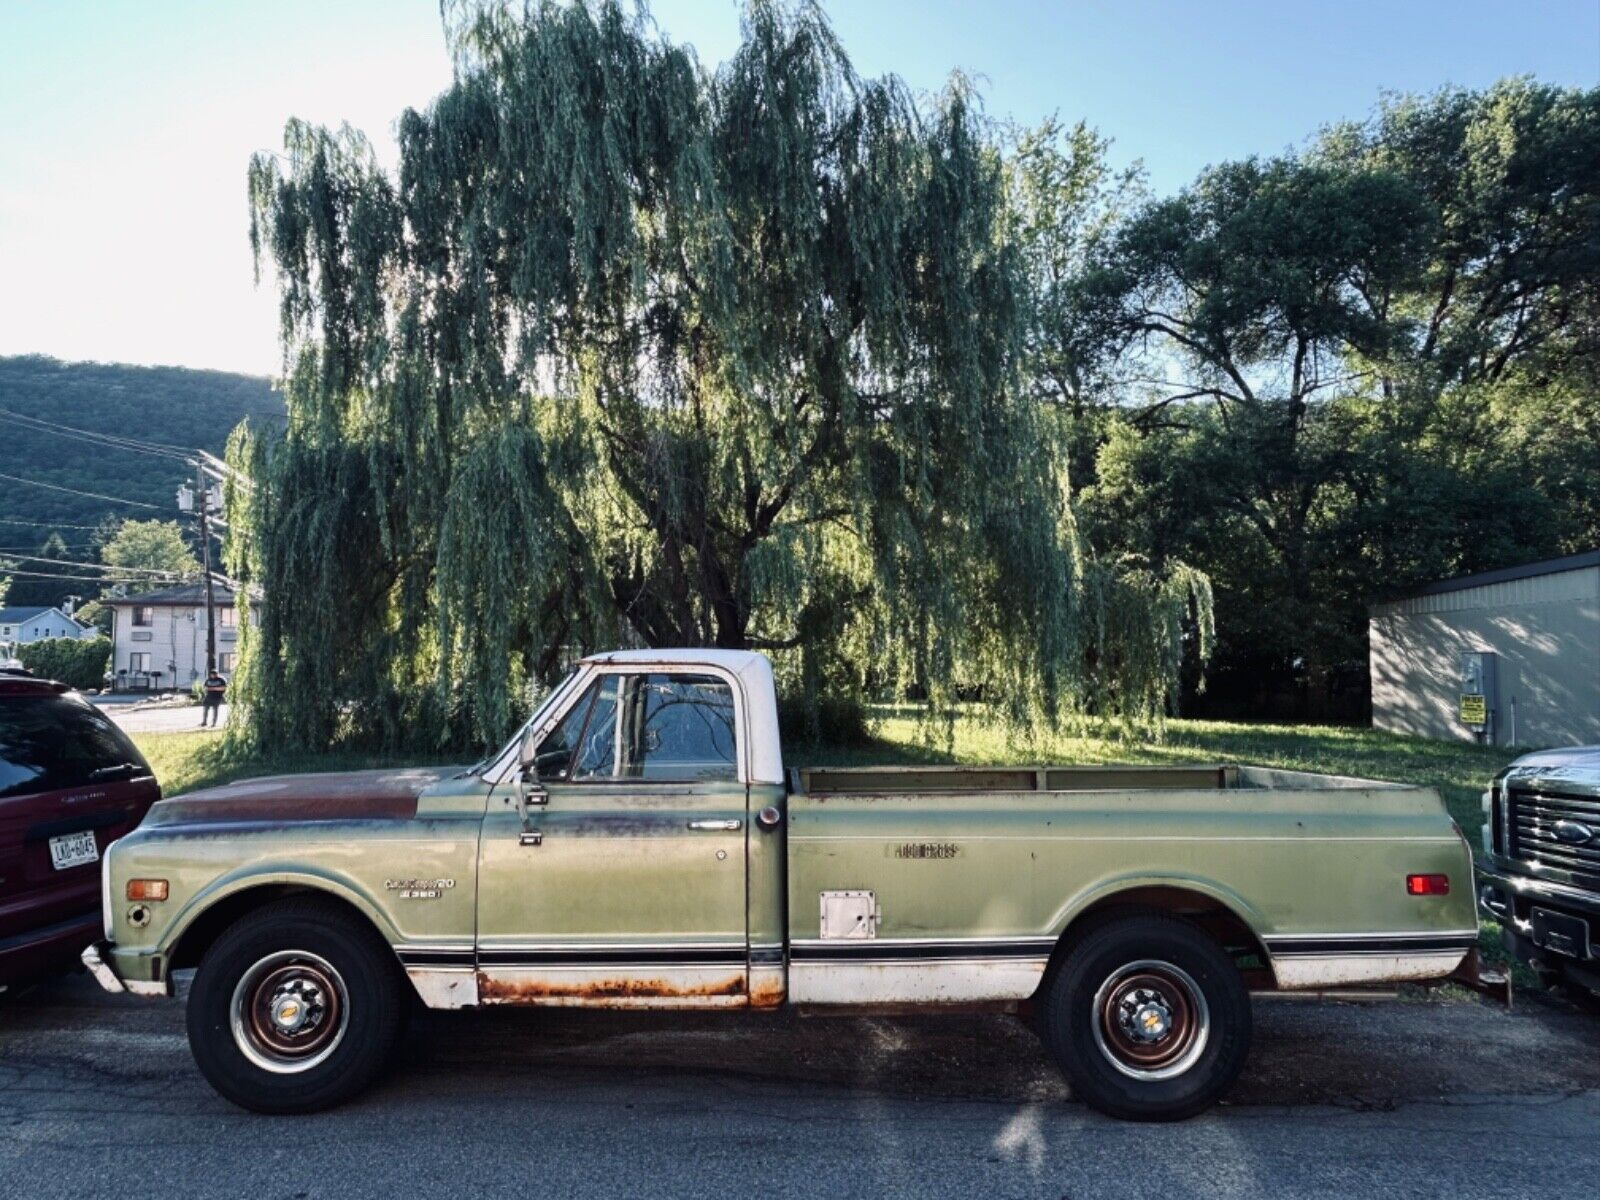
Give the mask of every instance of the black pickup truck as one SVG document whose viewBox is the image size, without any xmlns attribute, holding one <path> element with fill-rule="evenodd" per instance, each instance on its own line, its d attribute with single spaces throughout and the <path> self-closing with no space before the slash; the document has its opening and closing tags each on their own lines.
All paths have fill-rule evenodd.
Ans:
<svg viewBox="0 0 1600 1200">
<path fill-rule="evenodd" d="M 1506 948 L 1546 981 L 1574 983 L 1600 995 L 1600 745 L 1539 752 L 1518 759 L 1496 777 L 1486 795 L 1485 857 L 1477 869 L 1478 901 L 1484 913 L 1503 924 Z"/>
</svg>

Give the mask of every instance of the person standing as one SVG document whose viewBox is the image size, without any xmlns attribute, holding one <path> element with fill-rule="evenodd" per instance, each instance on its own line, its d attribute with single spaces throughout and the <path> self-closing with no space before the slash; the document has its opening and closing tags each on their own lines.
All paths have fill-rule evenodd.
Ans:
<svg viewBox="0 0 1600 1200">
<path fill-rule="evenodd" d="M 220 715 L 220 709 L 224 699 L 228 685 L 226 679 L 213 669 L 206 678 L 203 685 L 203 697 L 201 727 L 206 727 L 208 716 L 213 729 L 217 726 Z"/>
</svg>

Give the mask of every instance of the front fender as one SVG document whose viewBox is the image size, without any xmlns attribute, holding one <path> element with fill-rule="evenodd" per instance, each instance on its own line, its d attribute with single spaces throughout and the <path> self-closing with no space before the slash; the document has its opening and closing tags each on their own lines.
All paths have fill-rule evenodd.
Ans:
<svg viewBox="0 0 1600 1200">
<path fill-rule="evenodd" d="M 269 862 L 251 864 L 221 876 L 192 895 L 174 915 L 156 943 L 156 952 L 167 958 L 201 917 L 217 905 L 253 888 L 292 886 L 320 892 L 347 902 L 371 922 L 383 939 L 391 945 L 402 940 L 388 914 L 366 884 L 345 873 L 329 869 Z"/>
</svg>

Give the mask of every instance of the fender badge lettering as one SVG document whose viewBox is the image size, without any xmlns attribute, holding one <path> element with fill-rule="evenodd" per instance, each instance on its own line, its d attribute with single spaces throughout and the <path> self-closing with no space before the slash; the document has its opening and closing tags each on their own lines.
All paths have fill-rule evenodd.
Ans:
<svg viewBox="0 0 1600 1200">
<path fill-rule="evenodd" d="M 453 889 L 456 881 L 448 877 L 438 879 L 386 879 L 385 886 L 388 890 L 398 892 L 398 899 L 437 900 L 445 890 Z"/>
<path fill-rule="evenodd" d="M 919 842 L 898 845 L 893 848 L 893 856 L 900 859 L 933 860 L 944 860 L 956 858 L 960 852 L 959 844 L 953 843 Z"/>
</svg>

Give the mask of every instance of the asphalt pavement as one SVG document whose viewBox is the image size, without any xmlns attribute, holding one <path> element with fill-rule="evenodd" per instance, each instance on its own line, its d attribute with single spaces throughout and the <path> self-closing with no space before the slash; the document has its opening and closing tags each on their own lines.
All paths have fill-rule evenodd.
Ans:
<svg viewBox="0 0 1600 1200">
<path fill-rule="evenodd" d="M 1600 1164 L 1600 1017 L 1536 998 L 1509 1014 L 1470 999 L 1351 1003 L 1261 1000 L 1252 1057 L 1228 1104 L 1185 1124 L 1156 1126 L 1112 1122 L 1072 1102 L 1030 1030 L 1011 1017 L 981 1016 L 878 1018 L 506 1011 L 418 1015 L 388 1077 L 370 1093 L 329 1114 L 271 1119 L 238 1111 L 210 1091 L 189 1060 L 180 1003 L 107 996 L 79 975 L 0 1001 L 0 1196 L 35 1199 L 145 1193 L 162 1197 L 631 1196 L 1019 1196 L 1504 1196 L 1592 1194 Z"/>
<path fill-rule="evenodd" d="M 125 732 L 133 733 L 154 732 L 189 732 L 200 729 L 201 706 L 197 704 L 141 701 L 132 703 L 111 701 L 98 697 L 91 697 L 91 701 Z M 227 726 L 230 705 L 223 704 L 216 719 L 217 729 Z"/>
</svg>

